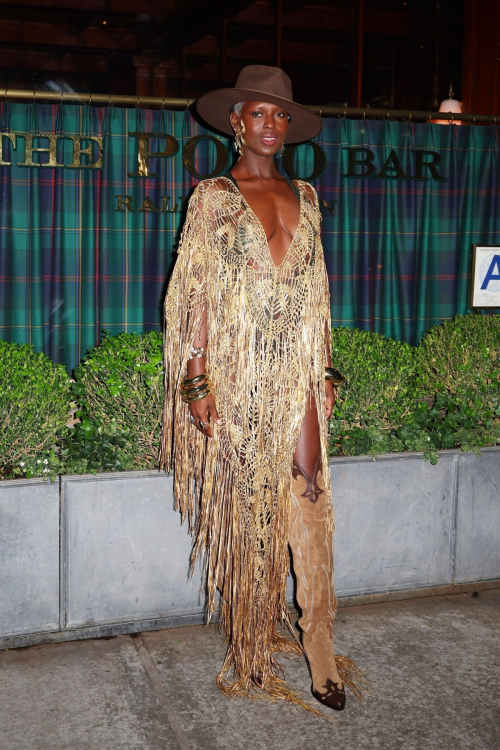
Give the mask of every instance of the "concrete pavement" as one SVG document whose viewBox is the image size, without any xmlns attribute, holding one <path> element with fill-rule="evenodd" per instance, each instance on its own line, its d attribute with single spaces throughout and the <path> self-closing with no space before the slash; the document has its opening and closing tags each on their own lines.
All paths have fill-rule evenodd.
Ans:
<svg viewBox="0 0 500 750">
<path fill-rule="evenodd" d="M 348 693 L 346 709 L 331 724 L 290 706 L 247 700 L 229 700 L 215 689 L 215 677 L 226 650 L 216 626 L 183 628 L 125 636 L 30 647 L 0 652 L 0 750 L 200 750 L 304 750 L 335 747 L 344 750 L 496 750 L 500 745 L 500 701 L 499 697 L 500 649 L 500 590 L 485 590 L 476 597 L 466 594 L 339 608 L 336 635 L 337 652 L 350 655 L 375 683 L 372 692 L 359 701 Z M 311 681 L 304 660 L 283 660 L 289 683 L 308 692 Z"/>
</svg>

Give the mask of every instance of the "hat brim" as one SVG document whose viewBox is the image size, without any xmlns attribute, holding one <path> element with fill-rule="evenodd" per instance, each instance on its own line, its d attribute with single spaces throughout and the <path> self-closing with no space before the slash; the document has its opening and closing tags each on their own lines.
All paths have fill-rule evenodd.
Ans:
<svg viewBox="0 0 500 750">
<path fill-rule="evenodd" d="M 315 137 L 321 132 L 323 125 L 321 117 L 309 110 L 305 107 L 290 100 L 263 92 L 249 89 L 227 88 L 206 93 L 197 100 L 196 107 L 201 117 L 211 126 L 222 132 L 230 135 L 234 135 L 230 120 L 230 107 L 240 102 L 252 101 L 267 102 L 284 108 L 291 118 L 284 143 L 300 143 Z"/>
</svg>

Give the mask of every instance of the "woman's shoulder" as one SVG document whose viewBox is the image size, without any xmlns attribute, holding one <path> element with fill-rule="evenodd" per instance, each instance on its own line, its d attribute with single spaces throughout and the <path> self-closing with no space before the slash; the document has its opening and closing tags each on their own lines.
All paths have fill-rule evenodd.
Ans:
<svg viewBox="0 0 500 750">
<path fill-rule="evenodd" d="M 231 182 L 226 176 L 218 176 L 211 178 L 207 178 L 199 182 L 196 188 L 199 192 L 208 195 L 212 195 L 215 193 L 222 191 L 227 192 L 230 188 Z"/>
<path fill-rule="evenodd" d="M 299 179 L 295 179 L 294 182 L 303 189 L 307 197 L 313 200 L 317 200 L 318 198 L 317 193 L 313 185 L 305 180 Z"/>
<path fill-rule="evenodd" d="M 228 192 L 229 179 L 222 177 L 217 177 L 215 178 L 209 178 L 199 181 L 194 188 L 189 199 L 189 203 L 195 205 L 200 209 L 212 198 L 223 191 Z"/>
<path fill-rule="evenodd" d="M 214 198 L 216 200 L 223 193 L 229 192 L 232 184 L 228 178 L 221 176 L 217 177 L 200 180 L 195 187 L 191 196 L 191 199 L 199 205 L 204 205 L 208 202 L 211 204 Z"/>
<path fill-rule="evenodd" d="M 319 205 L 319 199 L 316 190 L 308 181 L 298 179 L 294 182 L 299 185 L 302 192 L 305 197 L 307 202 L 314 208 L 315 208 L 321 217 L 321 213 Z"/>
</svg>

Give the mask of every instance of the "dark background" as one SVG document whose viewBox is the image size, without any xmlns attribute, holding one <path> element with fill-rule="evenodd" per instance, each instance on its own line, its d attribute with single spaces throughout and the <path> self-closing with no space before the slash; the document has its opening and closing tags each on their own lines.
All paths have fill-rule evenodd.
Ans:
<svg viewBox="0 0 500 750">
<path fill-rule="evenodd" d="M 464 111 L 490 113 L 499 112 L 500 0 L 361 0 L 219 0 L 19 0 L 12 2 L 0 0 L 0 86 L 6 89 L 29 89 L 195 98 L 210 89 L 234 85 L 238 73 L 244 65 L 255 63 L 279 65 L 292 77 L 295 98 L 304 104 L 366 106 L 399 109 L 436 109 L 447 94 L 451 81 L 457 98 L 464 100 Z"/>
</svg>

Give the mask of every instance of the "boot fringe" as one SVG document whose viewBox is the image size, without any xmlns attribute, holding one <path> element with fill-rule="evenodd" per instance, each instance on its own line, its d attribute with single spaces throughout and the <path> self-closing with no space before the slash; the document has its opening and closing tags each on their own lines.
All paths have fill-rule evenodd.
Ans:
<svg viewBox="0 0 500 750">
<path fill-rule="evenodd" d="M 372 686 L 370 681 L 357 666 L 353 660 L 348 657 L 335 654 L 335 660 L 338 672 L 343 684 L 351 690 L 358 699 L 362 699 L 362 694 L 370 691 Z"/>
</svg>

